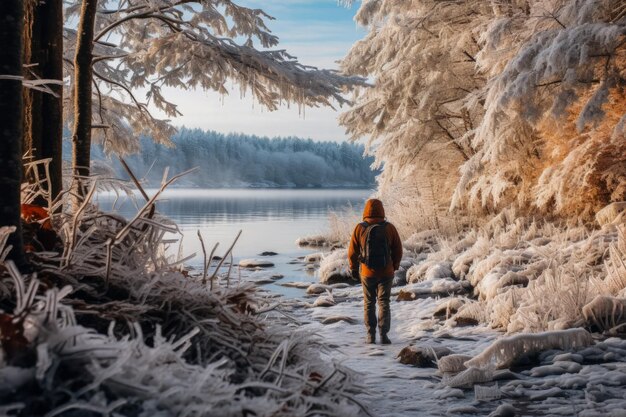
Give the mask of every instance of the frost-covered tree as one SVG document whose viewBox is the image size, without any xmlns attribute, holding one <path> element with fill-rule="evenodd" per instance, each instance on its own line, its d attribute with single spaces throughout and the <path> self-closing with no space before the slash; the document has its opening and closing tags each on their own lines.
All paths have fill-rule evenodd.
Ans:
<svg viewBox="0 0 626 417">
<path fill-rule="evenodd" d="M 512 204 L 522 207 L 570 216 L 588 216 L 610 202 L 626 199 L 626 141 L 624 137 L 626 120 L 626 4 L 620 0 L 544 0 L 536 1 L 501 3 L 495 8 L 496 16 L 482 36 L 478 65 L 489 81 L 482 95 L 486 114 L 476 130 L 472 143 L 477 152 L 462 168 L 462 178 L 457 189 L 455 203 L 498 208 Z"/>
<path fill-rule="evenodd" d="M 72 159 L 73 174 L 79 178 L 89 176 L 90 170 L 91 137 L 92 121 L 93 58 L 93 42 L 98 0 L 83 0 L 81 6 L 77 37 L 75 50 L 73 87 L 74 121 L 72 135 L 73 150 Z M 81 185 L 82 181 L 78 181 L 76 191 L 81 196 L 85 191 Z"/>
<path fill-rule="evenodd" d="M 621 0 L 561 0 L 451 1 L 417 0 L 402 2 L 387 0 L 365 0 L 355 19 L 370 29 L 368 35 L 354 46 L 342 63 L 345 71 L 374 78 L 374 88 L 357 91 L 355 106 L 341 117 L 341 121 L 355 138 L 369 136 L 370 149 L 384 168 L 381 183 L 381 192 L 393 190 L 401 196 L 401 204 L 412 208 L 418 200 L 432 200 L 433 205 L 467 209 L 486 214 L 510 205 L 529 212 L 546 212 L 568 217 L 588 216 L 609 202 L 626 199 L 626 142 L 624 138 L 626 102 L 624 94 L 626 49 L 626 5 Z"/>
<path fill-rule="evenodd" d="M 276 109 L 283 101 L 305 106 L 329 105 L 332 99 L 344 104 L 342 88 L 359 80 L 303 65 L 283 50 L 275 50 L 278 40 L 265 25 L 270 17 L 261 10 L 242 7 L 229 0 L 99 0 L 95 18 L 93 42 L 93 110 L 92 126 L 95 130 L 97 140 L 102 142 L 107 150 L 119 152 L 137 151 L 139 134 L 147 134 L 160 143 L 168 143 L 173 131 L 168 121 L 159 119 L 150 112 L 157 109 L 169 117 L 176 117 L 179 113 L 176 106 L 161 93 L 164 86 L 184 89 L 199 88 L 228 94 L 227 82 L 232 82 L 239 85 L 242 94 L 248 92 L 261 104 L 271 110 Z M 70 28 L 67 32 L 68 39 L 67 54 L 72 54 L 81 35 Z M 66 8 L 66 19 L 70 22 L 75 21 L 80 11 L 79 3 Z M 90 141 L 86 131 L 75 152 L 86 154 Z M 68 108 L 69 114 L 80 114 L 80 109 Z"/>
<path fill-rule="evenodd" d="M 491 15 L 490 3 L 479 1 L 440 1 L 436 0 L 416 1 L 366 0 L 362 4 L 355 18 L 358 23 L 367 27 L 370 31 L 364 39 L 356 43 L 342 62 L 342 69 L 348 73 L 374 78 L 374 88 L 360 88 L 356 94 L 356 105 L 339 119 L 354 139 L 367 136 L 369 150 L 375 154 L 377 163 L 384 167 L 380 185 L 382 192 L 392 191 L 414 200 L 428 191 L 442 196 L 441 201 L 449 200 L 456 183 L 458 166 L 475 154 L 470 138 L 483 113 L 481 106 L 467 104 L 467 100 L 484 86 L 486 80 L 476 69 L 476 55 L 480 51 L 479 38 Z"/>
<path fill-rule="evenodd" d="M 374 158 L 362 158 L 364 146 L 346 143 L 320 142 L 297 138 L 269 138 L 233 133 L 226 135 L 216 132 L 182 128 L 171 139 L 176 148 L 169 149 L 149 138 L 141 138 L 141 153 L 130 155 L 124 159 L 134 172 L 142 175 L 150 186 L 160 184 L 164 170 L 169 167 L 171 172 L 182 172 L 194 168 L 198 170 L 184 179 L 200 187 L 239 187 L 248 185 L 278 187 L 307 187 L 352 186 L 371 187 L 375 182 L 376 172 L 369 170 Z M 125 178 L 128 174 L 116 160 L 108 160 L 101 147 L 97 144 L 92 151 L 92 160 L 108 164 L 114 169 L 118 177 Z"/>
</svg>

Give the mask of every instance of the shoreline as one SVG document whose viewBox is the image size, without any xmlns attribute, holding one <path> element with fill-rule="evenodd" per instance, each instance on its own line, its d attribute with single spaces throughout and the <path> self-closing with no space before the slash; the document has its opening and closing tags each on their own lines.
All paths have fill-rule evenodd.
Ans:
<svg viewBox="0 0 626 417">
<path fill-rule="evenodd" d="M 410 243 L 417 248 L 431 247 L 426 256 L 413 258 L 407 272 L 407 284 L 393 286 L 392 294 L 392 346 L 363 345 L 365 332 L 362 318 L 362 296 L 359 288 L 317 284 L 309 297 L 328 298 L 332 294 L 333 302 L 324 307 L 307 304 L 299 309 L 308 322 L 304 327 L 320 335 L 330 347 L 339 348 L 329 355 L 358 372 L 366 371 L 362 378 L 383 393 L 371 398 L 375 415 L 386 416 L 411 415 L 419 411 L 421 415 L 543 415 L 618 416 L 626 406 L 621 387 L 626 379 L 626 340 L 597 332 L 600 317 L 591 316 L 583 309 L 586 321 L 572 322 L 565 327 L 541 330 L 518 329 L 506 332 L 506 328 L 494 329 L 489 327 L 489 319 L 478 307 L 488 305 L 490 298 L 512 289 L 524 290 L 530 283 L 521 281 L 495 292 L 490 287 L 472 282 L 471 274 L 497 247 L 483 255 L 473 252 L 469 266 L 470 277 L 445 277 L 459 270 L 460 262 L 451 262 L 447 267 L 436 248 L 432 249 L 431 236 L 426 232 L 422 240 L 415 239 Z M 587 247 L 585 242 L 602 242 L 606 245 L 624 245 L 624 233 L 609 228 L 601 228 L 588 235 L 565 229 L 560 231 L 580 238 L 568 242 L 537 229 L 534 236 L 545 245 L 553 241 L 562 249 Z M 468 355 L 462 359 L 468 368 L 460 368 L 450 375 L 437 370 L 437 360 L 427 354 L 436 346 L 449 349 L 446 355 Z M 499 367 L 495 358 L 477 360 L 480 353 L 498 348 L 495 340 L 512 356 Z M 410 357 L 417 358 L 419 364 L 430 363 L 425 368 L 401 364 L 397 357 L 405 347 Z M 467 282 L 474 295 L 462 292 L 460 297 L 450 292 L 450 284 Z M 472 248 L 472 244 L 461 240 L 448 245 L 459 249 L 458 259 L 463 259 L 464 253 Z M 327 275 L 348 273 L 346 264 L 331 258 L 330 263 L 338 262 Z M 600 308 L 598 315 L 612 307 L 596 307 L 588 298 L 585 309 Z M 522 251 L 524 238 L 511 245 Z M 618 307 L 614 320 L 623 320 Z M 582 325 L 596 333 L 575 329 Z M 481 274 L 488 277 L 489 269 L 483 269 Z M 565 300 L 554 299 L 556 307 Z M 518 264 L 512 264 L 513 270 L 520 271 Z M 519 227 L 515 233 L 527 233 Z M 498 276 L 507 276 L 504 269 Z M 499 285 L 496 279 L 491 285 Z"/>
<path fill-rule="evenodd" d="M 73 242 L 65 269 L 56 269 L 55 285 L 60 288 L 69 283 L 80 290 L 74 294 L 62 289 L 62 296 L 48 299 L 39 294 L 34 300 L 47 306 L 44 311 L 73 312 L 83 325 L 92 322 L 99 348 L 93 347 L 89 338 L 76 338 L 79 349 L 112 349 L 117 353 L 98 365 L 103 373 L 111 363 L 132 374 L 135 365 L 162 366 L 143 361 L 158 352 L 179 356 L 178 362 L 194 366 L 200 376 L 213 361 L 198 362 L 188 350 L 198 349 L 211 359 L 212 342 L 222 346 L 223 358 L 234 373 L 254 372 L 254 387 L 266 382 L 261 368 L 272 369 L 281 376 L 280 349 L 300 364 L 316 368 L 314 384 L 324 386 L 316 391 L 338 407 L 332 411 L 336 416 L 368 414 L 379 416 L 412 415 L 512 415 L 571 415 L 574 409 L 580 415 L 609 415 L 626 406 L 620 387 L 626 379 L 626 342 L 618 339 L 552 329 L 537 346 L 527 343 L 527 329 L 504 332 L 505 324 L 498 331 L 482 309 L 503 293 L 532 290 L 533 282 L 543 283 L 539 275 L 525 283 L 517 281 L 490 292 L 507 273 L 492 255 L 519 256 L 532 248 L 535 257 L 543 254 L 535 249 L 540 243 L 582 250 L 588 242 L 622 246 L 624 235 L 606 228 L 589 234 L 574 230 L 558 230 L 551 235 L 542 228 L 517 222 L 501 229 L 506 239 L 494 232 L 492 241 L 505 246 L 486 245 L 480 236 L 468 234 L 461 241 L 433 241 L 432 233 L 424 233 L 405 242 L 409 249 L 403 263 L 405 283 L 400 278 L 392 290 L 392 346 L 363 345 L 362 296 L 360 287 L 338 283 L 318 288 L 309 295 L 288 299 L 260 293 L 252 287 L 263 289 L 261 282 L 250 283 L 245 272 L 242 280 L 229 280 L 231 268 L 208 281 L 157 251 L 170 224 L 147 218 L 148 212 L 140 212 L 137 222 L 148 226 L 131 228 L 118 217 L 105 217 L 94 207 L 80 213 L 76 241 L 71 238 L 71 218 L 58 219 L 66 224 L 64 241 Z M 322 281 L 332 276 L 347 276 L 342 248 L 326 256 L 301 260 L 301 265 L 334 262 L 322 275 Z M 257 338 L 270 338 L 272 347 L 259 352 L 258 364 L 243 365 L 242 346 L 254 346 Z M 132 231 L 114 247 L 111 275 L 107 271 L 106 248 L 101 245 L 103 235 Z M 38 347 L 50 342 L 46 349 L 65 349 L 46 338 L 74 328 L 66 322 L 34 337 Z M 13 392 L 29 384 L 35 374 L 24 375 L 24 382 L 16 381 L 13 366 L 0 369 L 14 385 Z M 480 353 L 499 349 L 497 339 L 512 358 L 502 366 L 497 356 L 482 358 Z M 131 334 L 124 326 L 114 326 L 106 340 L 104 322 L 111 319 L 137 323 Z M 222 322 L 235 337 L 252 337 L 242 343 L 225 339 L 212 326 Z M 106 378 L 93 391 L 119 383 L 120 374 L 111 378 L 97 373 L 93 376 Z M 89 301 L 87 288 L 111 298 L 103 308 L 101 298 Z M 442 371 L 443 358 L 458 356 L 452 371 Z M 399 361 L 397 356 L 404 352 L 419 359 L 413 366 Z M 122 354 L 130 340 L 139 347 L 133 358 Z M 216 378 L 235 392 L 241 389 L 217 371 Z M 286 386 L 280 385 L 276 399 L 292 389 L 300 376 Z M 503 264 L 516 268 L 537 263 L 530 258 L 524 263 Z M 56 303 L 64 297 L 72 300 L 68 310 Z M 454 295 L 453 286 L 464 281 L 463 292 Z M 241 334 L 241 323 L 248 323 L 251 333 Z M 33 278 L 22 277 L 23 284 L 14 286 L 26 288 Z M 105 315 L 94 320 L 86 308 Z M 86 258 L 98 261 L 94 264 L 79 261 Z M 486 278 L 498 271 L 498 279 Z M 483 279 L 493 287 L 479 285 Z M 195 313 L 181 314 L 191 307 Z M 170 339 L 160 338 L 164 330 Z M 380 387 L 372 394 L 370 387 Z"/>
</svg>

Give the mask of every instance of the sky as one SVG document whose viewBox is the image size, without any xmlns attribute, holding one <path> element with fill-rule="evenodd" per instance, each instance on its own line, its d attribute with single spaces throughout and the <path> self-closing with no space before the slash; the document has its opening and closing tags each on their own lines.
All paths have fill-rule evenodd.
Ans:
<svg viewBox="0 0 626 417">
<path fill-rule="evenodd" d="M 329 108 L 308 108 L 301 112 L 296 104 L 290 107 L 285 106 L 273 112 L 264 109 L 250 97 L 241 97 L 237 86 L 233 87 L 229 96 L 222 97 L 216 93 L 200 91 L 167 91 L 168 97 L 177 104 L 184 115 L 173 120 L 173 125 L 213 130 L 225 133 L 236 132 L 266 136 L 295 136 L 317 140 L 346 141 L 345 129 L 338 125 L 337 118 L 340 112 Z M 260 8 L 277 20 L 266 22 L 270 30 L 279 37 L 280 42 L 277 48 L 282 49 L 297 57 L 301 63 L 322 68 L 337 69 L 336 61 L 343 57 L 354 42 L 362 38 L 365 33 L 364 29 L 357 27 L 353 20 L 358 4 L 348 8 L 338 4 L 337 0 L 238 0 L 237 4 L 253 8 Z"/>
</svg>

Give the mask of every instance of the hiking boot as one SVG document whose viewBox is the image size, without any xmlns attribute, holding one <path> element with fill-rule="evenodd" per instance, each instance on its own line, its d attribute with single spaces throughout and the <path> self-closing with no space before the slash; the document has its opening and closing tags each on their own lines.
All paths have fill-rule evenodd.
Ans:
<svg viewBox="0 0 626 417">
<path fill-rule="evenodd" d="M 376 342 L 376 336 L 371 334 L 368 334 L 366 337 L 366 344 L 375 344 Z"/>
<path fill-rule="evenodd" d="M 381 344 L 386 345 L 388 345 L 392 343 L 391 341 L 386 334 L 382 334 L 384 335 L 381 335 Z"/>
</svg>

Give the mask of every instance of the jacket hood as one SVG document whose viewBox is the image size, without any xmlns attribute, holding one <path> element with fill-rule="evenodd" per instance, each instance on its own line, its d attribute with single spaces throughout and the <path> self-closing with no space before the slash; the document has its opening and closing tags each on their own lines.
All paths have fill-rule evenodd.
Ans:
<svg viewBox="0 0 626 417">
<path fill-rule="evenodd" d="M 380 200 L 376 199 L 370 199 L 366 201 L 365 206 L 363 212 L 363 219 L 370 218 L 385 218 L 385 213 L 384 209 L 383 204 Z"/>
</svg>

